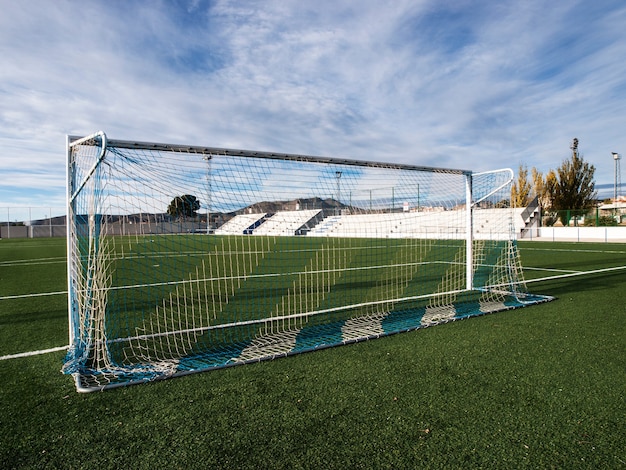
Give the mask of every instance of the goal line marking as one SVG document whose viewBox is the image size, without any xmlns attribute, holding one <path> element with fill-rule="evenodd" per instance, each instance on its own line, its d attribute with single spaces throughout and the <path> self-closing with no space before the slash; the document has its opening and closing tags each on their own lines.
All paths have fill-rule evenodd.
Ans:
<svg viewBox="0 0 626 470">
<path fill-rule="evenodd" d="M 69 345 L 66 346 L 51 348 L 43 350 L 32 351 L 2 356 L 0 356 L 0 361 L 5 360 L 20 358 L 28 357 L 45 354 L 54 352 L 65 351 L 69 349 Z"/>
<path fill-rule="evenodd" d="M 523 267 L 524 270 L 533 271 L 549 271 L 562 272 L 567 271 L 567 273 L 558 275 L 532 279 L 525 279 L 523 283 L 531 283 L 585 275 L 589 275 L 613 271 L 626 270 L 626 266 L 617 266 L 619 267 L 606 268 L 588 271 L 577 271 L 543 268 Z M 151 287 L 165 285 L 172 285 L 202 282 L 212 280 L 227 280 L 242 279 L 252 277 L 261 277 L 298 274 L 325 273 L 333 271 L 331 270 L 324 270 L 320 271 L 313 271 L 306 273 L 291 273 L 281 274 L 241 276 L 194 280 L 174 281 L 162 283 L 123 286 L 111 287 L 112 290 L 117 290 L 125 288 L 130 288 Z M 55 292 L 39 293 L 4 296 L 0 296 L 0 301 L 5 300 L 35 297 L 62 295 L 67 294 L 67 291 L 59 291 Z M 428 264 L 426 263 L 411 263 L 409 264 L 400 264 L 395 266 L 408 266 L 416 264 Z M 369 267 L 366 269 L 379 268 L 383 268 L 387 266 L 378 266 L 374 267 Z M 362 269 L 364 268 L 350 268 L 350 270 Z"/>
<path fill-rule="evenodd" d="M 4 296 L 0 297 L 0 301 L 5 300 L 28 298 L 59 295 L 67 294 L 67 291 L 58 291 L 56 292 L 36 293 L 28 294 L 14 295 Z"/>
<path fill-rule="evenodd" d="M 588 271 L 581 271 L 540 278 L 532 279 L 527 279 L 523 282 L 530 283 L 539 282 L 571 277 L 586 275 L 591 275 L 600 273 L 611 272 L 615 271 L 626 270 L 626 266 L 619 266 L 617 267 L 605 268 Z"/>
</svg>

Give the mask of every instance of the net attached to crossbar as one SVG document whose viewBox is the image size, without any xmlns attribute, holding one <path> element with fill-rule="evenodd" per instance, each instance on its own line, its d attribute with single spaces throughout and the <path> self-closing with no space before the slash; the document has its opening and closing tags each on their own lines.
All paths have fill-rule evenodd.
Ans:
<svg viewBox="0 0 626 470">
<path fill-rule="evenodd" d="M 68 253 L 70 348 L 63 371 L 74 375 L 79 391 L 91 391 L 278 357 L 368 339 L 544 301 L 548 298 L 529 294 L 524 284 L 515 237 L 519 223 L 509 203 L 512 174 L 509 169 L 473 175 L 466 171 L 249 151 L 108 140 L 103 132 L 81 139 L 68 136 Z"/>
</svg>

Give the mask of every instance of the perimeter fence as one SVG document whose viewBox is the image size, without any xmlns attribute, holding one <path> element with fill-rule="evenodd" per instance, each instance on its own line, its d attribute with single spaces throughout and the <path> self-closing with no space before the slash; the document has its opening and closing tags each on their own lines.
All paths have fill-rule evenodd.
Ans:
<svg viewBox="0 0 626 470">
<path fill-rule="evenodd" d="M 66 218 L 65 214 L 66 210 L 64 206 L 32 206 L 20 207 L 15 206 L 11 207 L 0 207 L 0 238 L 37 238 L 64 237 L 66 234 Z"/>
<path fill-rule="evenodd" d="M 0 207 L 0 239 L 66 237 L 66 222 L 65 207 Z M 183 220 L 174 219 L 164 214 L 134 214 L 110 217 L 108 228 L 110 235 L 143 235 L 177 233 L 205 233 L 209 231 L 206 214 L 200 214 L 193 219 Z"/>
<path fill-rule="evenodd" d="M 626 238 L 626 204 L 606 205 L 586 210 L 543 211 L 531 230 L 525 230 L 518 235 L 518 239 L 540 239 L 585 241 L 590 239 L 607 242 L 623 242 Z M 0 206 L 0 239 L 23 238 L 49 238 L 66 236 L 66 208 L 62 206 Z M 179 221 L 170 220 L 162 214 L 136 214 L 118 217 L 110 226 L 111 233 L 118 235 L 144 235 L 161 233 L 213 233 L 208 227 L 206 214 L 200 214 L 195 220 Z M 216 220 L 211 219 L 211 228 L 221 224 Z"/>
<path fill-rule="evenodd" d="M 626 204 L 606 204 L 604 205 L 585 210 L 577 209 L 570 209 L 554 211 L 542 210 L 541 227 L 599 227 L 626 226 Z"/>
</svg>

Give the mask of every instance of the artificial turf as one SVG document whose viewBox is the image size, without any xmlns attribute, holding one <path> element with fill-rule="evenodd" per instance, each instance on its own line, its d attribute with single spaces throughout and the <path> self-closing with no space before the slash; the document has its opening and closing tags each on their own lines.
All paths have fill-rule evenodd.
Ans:
<svg viewBox="0 0 626 470">
<path fill-rule="evenodd" d="M 626 276 L 622 270 L 528 284 L 532 292 L 556 296 L 555 302 L 470 319 L 338 348 L 94 394 L 77 394 L 72 379 L 60 373 L 63 352 L 0 361 L 0 468 L 168 468 L 626 468 L 626 308 L 622 295 L 626 290 Z M 37 300 L 0 300 L 0 356 L 66 344 L 67 316 L 63 294 Z M 58 239 L 15 242 L 0 240 L 0 296 L 64 289 L 65 263 L 42 264 L 42 258 L 61 257 L 65 247 Z M 565 244 L 536 242 L 519 244 L 528 279 L 576 270 L 587 270 L 626 265 L 626 244 Z M 25 270 L 25 259 L 41 260 Z"/>
</svg>

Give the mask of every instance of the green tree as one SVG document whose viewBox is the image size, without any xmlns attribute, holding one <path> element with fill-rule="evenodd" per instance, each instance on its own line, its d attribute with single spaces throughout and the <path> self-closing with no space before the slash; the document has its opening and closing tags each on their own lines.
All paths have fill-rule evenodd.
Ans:
<svg viewBox="0 0 626 470">
<path fill-rule="evenodd" d="M 533 193 L 538 197 L 538 201 L 541 207 L 546 210 L 552 210 L 553 198 L 558 180 L 555 170 L 550 169 L 544 178 L 543 174 L 533 167 L 531 171 L 531 175 L 533 188 Z"/>
<path fill-rule="evenodd" d="M 549 197 L 547 193 L 547 185 L 542 173 L 533 167 L 531 171 L 531 176 L 534 194 L 537 196 L 539 204 L 542 208 L 549 208 L 550 204 Z"/>
<path fill-rule="evenodd" d="M 557 170 L 558 180 L 553 183 L 548 185 L 551 195 L 552 209 L 559 211 L 572 210 L 588 210 L 593 207 L 597 196 L 594 179 L 595 167 L 584 161 L 583 157 L 578 154 L 578 139 L 574 139 L 572 146 L 572 155 L 570 159 L 564 160 L 562 164 Z M 565 214 L 561 213 L 560 219 L 565 225 L 568 221 Z"/>
<path fill-rule="evenodd" d="M 511 187 L 511 200 L 514 207 L 525 207 L 530 203 L 532 187 L 528 180 L 528 170 L 526 166 L 520 164 L 518 172 L 518 177 Z"/>
<path fill-rule="evenodd" d="M 171 216 L 178 219 L 194 218 L 197 216 L 197 212 L 200 208 L 200 202 L 194 195 L 182 195 L 174 198 L 169 205 L 166 212 Z"/>
<path fill-rule="evenodd" d="M 545 193 L 549 208 L 553 210 L 554 202 L 554 197 L 558 183 L 558 179 L 556 171 L 554 169 L 550 169 L 546 176 L 545 185 Z"/>
<path fill-rule="evenodd" d="M 557 215 L 553 208 L 554 196 L 558 182 L 557 174 L 554 169 L 550 169 L 544 178 L 542 173 L 533 168 L 532 171 L 532 176 L 535 194 L 537 195 L 539 204 L 544 212 L 545 217 L 541 221 L 547 226 L 553 226 L 557 219 Z"/>
</svg>

